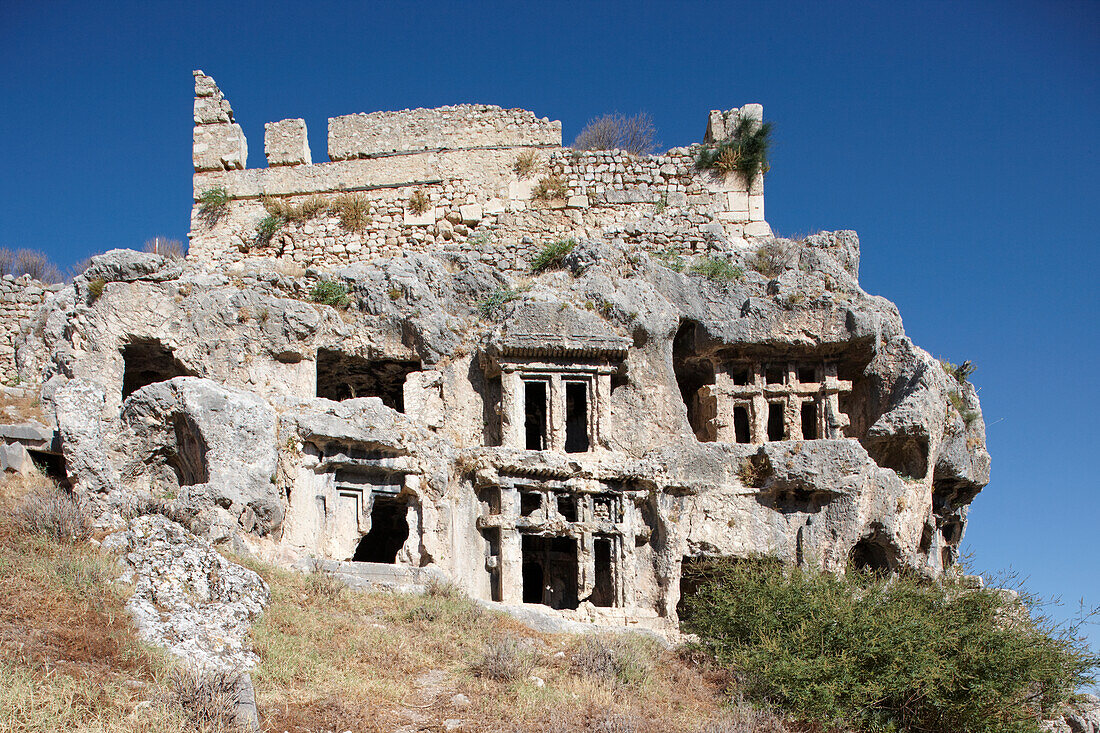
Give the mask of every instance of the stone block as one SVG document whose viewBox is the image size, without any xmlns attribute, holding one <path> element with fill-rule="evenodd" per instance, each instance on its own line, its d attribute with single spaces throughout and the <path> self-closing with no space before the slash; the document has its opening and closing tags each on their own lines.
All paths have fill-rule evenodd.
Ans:
<svg viewBox="0 0 1100 733">
<path fill-rule="evenodd" d="M 577 195 L 569 198 L 566 205 L 570 208 L 588 208 L 589 204 L 588 197 L 583 195 Z"/>
<path fill-rule="evenodd" d="M 434 224 L 437 218 L 437 209 L 433 207 L 422 214 L 416 214 L 410 211 L 404 211 L 403 224 L 406 226 L 429 226 Z"/>
<path fill-rule="evenodd" d="M 14 472 L 23 475 L 27 475 L 36 469 L 29 453 L 23 445 L 17 444 L 0 444 L 0 473 Z"/>
<path fill-rule="evenodd" d="M 508 195 L 510 199 L 526 201 L 531 199 L 533 189 L 536 184 L 536 181 L 514 181 L 509 183 L 508 188 Z"/>
<path fill-rule="evenodd" d="M 307 128 L 304 119 L 298 118 L 265 123 L 265 154 L 269 166 L 312 164 L 311 154 L 308 142 Z"/>
<path fill-rule="evenodd" d="M 487 201 L 484 208 L 484 213 L 487 215 L 495 215 L 503 213 L 505 210 L 504 202 L 499 198 L 494 197 Z"/>
<path fill-rule="evenodd" d="M 245 169 L 247 159 L 247 144 L 245 136 L 239 125 L 231 123 L 221 123 L 217 124 L 195 126 L 193 133 L 193 162 L 195 171 L 200 172 L 207 171 Z"/>
<path fill-rule="evenodd" d="M 195 97 L 207 97 L 221 95 L 220 91 L 213 78 L 207 75 L 201 70 L 194 70 L 193 74 L 195 81 Z"/>
<path fill-rule="evenodd" d="M 464 224 L 471 225 L 479 223 L 483 217 L 483 212 L 481 204 L 460 205 L 460 212 L 461 220 Z"/>
<path fill-rule="evenodd" d="M 769 224 L 765 221 L 752 221 L 744 225 L 744 235 L 747 237 L 771 237 L 773 234 Z"/>
<path fill-rule="evenodd" d="M 747 215 L 750 209 L 749 194 L 745 191 L 731 191 L 726 194 L 728 199 L 727 206 L 727 210 L 731 212 L 743 213 Z"/>
<path fill-rule="evenodd" d="M 763 221 L 765 217 L 764 212 L 764 198 L 762 194 L 757 195 L 750 195 L 748 212 L 750 221 Z"/>
</svg>

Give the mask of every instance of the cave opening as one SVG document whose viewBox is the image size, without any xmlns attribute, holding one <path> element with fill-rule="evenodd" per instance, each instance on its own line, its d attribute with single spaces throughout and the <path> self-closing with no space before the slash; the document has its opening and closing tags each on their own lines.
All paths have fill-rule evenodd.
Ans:
<svg viewBox="0 0 1100 733">
<path fill-rule="evenodd" d="M 179 487 L 202 484 L 209 481 L 207 458 L 208 446 L 197 424 L 188 414 L 176 413 L 171 418 L 175 439 L 174 452 L 168 457 L 167 462 L 175 471 Z"/>
<path fill-rule="evenodd" d="M 316 363 L 316 397 L 338 401 L 366 397 L 379 397 L 384 405 L 399 412 L 404 412 L 404 386 L 408 374 L 422 369 L 419 361 L 384 359 L 368 359 L 329 349 L 318 349 Z"/>
<path fill-rule="evenodd" d="M 124 367 L 122 390 L 123 399 L 139 389 L 148 385 L 181 376 L 192 375 L 173 354 L 171 350 L 155 339 L 133 340 L 122 348 Z"/>
<path fill-rule="evenodd" d="M 734 407 L 734 423 L 735 441 L 738 443 L 751 443 L 751 434 L 749 414 L 747 406 L 740 405 Z"/>
<path fill-rule="evenodd" d="M 705 401 L 699 399 L 699 393 L 702 386 L 715 384 L 715 371 L 712 359 L 698 355 L 699 323 L 686 319 L 681 325 L 674 338 L 673 345 L 673 370 L 686 410 L 688 421 L 697 438 L 702 441 L 715 441 L 713 425 L 710 424 L 714 416 L 713 400 Z"/>
</svg>

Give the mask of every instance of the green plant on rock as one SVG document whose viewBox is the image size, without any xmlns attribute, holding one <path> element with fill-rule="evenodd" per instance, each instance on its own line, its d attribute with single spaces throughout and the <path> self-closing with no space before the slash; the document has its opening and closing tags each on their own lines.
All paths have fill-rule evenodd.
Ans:
<svg viewBox="0 0 1100 733">
<path fill-rule="evenodd" d="M 540 273 L 552 269 L 556 269 L 562 266 L 565 256 L 574 250 L 577 244 L 576 239 L 570 238 L 556 241 L 546 245 L 532 260 L 530 267 L 531 273 Z"/>
<path fill-rule="evenodd" d="M 314 285 L 310 292 L 310 301 L 317 303 L 337 307 L 345 307 L 348 303 L 348 291 L 345 285 L 334 281 L 326 280 L 318 282 Z"/>
<path fill-rule="evenodd" d="M 100 297 L 101 297 L 105 289 L 106 281 L 104 278 L 97 278 L 88 282 L 88 286 L 89 298 L 91 302 L 95 301 Z"/>
<path fill-rule="evenodd" d="M 686 266 L 685 258 L 673 247 L 669 247 L 665 249 L 656 251 L 651 254 L 656 258 L 666 267 L 676 272 L 683 272 Z"/>
<path fill-rule="evenodd" d="M 522 179 L 531 177 L 538 166 L 538 159 L 534 150 L 527 150 L 518 154 L 514 163 L 513 168 L 518 177 Z"/>
<path fill-rule="evenodd" d="M 213 226 L 228 213 L 228 206 L 231 199 L 226 188 L 222 186 L 205 189 L 200 195 L 198 200 L 199 206 L 198 215 L 209 226 Z"/>
<path fill-rule="evenodd" d="M 741 268 L 733 265 L 727 258 L 712 256 L 700 260 L 693 264 L 689 270 L 690 274 L 701 275 L 714 283 L 725 284 L 740 280 L 744 277 L 744 272 Z"/>
<path fill-rule="evenodd" d="M 330 210 L 338 215 L 342 227 L 347 231 L 355 233 L 362 233 L 371 221 L 369 201 L 364 196 L 356 194 L 344 194 L 337 198 Z"/>
<path fill-rule="evenodd" d="M 755 252 L 750 265 L 755 271 L 770 279 L 774 279 L 784 272 L 792 263 L 793 255 L 789 246 L 778 240 L 772 240 L 762 246 Z"/>
<path fill-rule="evenodd" d="M 934 582 L 914 575 L 886 576 L 851 569 L 843 576 L 787 565 L 771 557 L 695 564 L 684 578 L 698 590 L 682 599 L 682 629 L 698 635 L 700 648 L 739 679 L 747 699 L 784 708 L 806 730 L 845 730 L 863 733 L 1038 733 L 1039 722 L 1094 676 L 1100 657 L 1089 650 L 1075 626 L 1061 627 L 1040 612 L 1040 603 L 1026 592 L 1015 595 L 999 589 L 967 587 L 964 581 L 947 575 Z"/>
<path fill-rule="evenodd" d="M 287 222 L 285 218 L 279 215 L 270 213 L 258 223 L 256 230 L 256 238 L 257 242 L 263 245 L 269 244 L 275 235 Z"/>
<path fill-rule="evenodd" d="M 768 155 L 770 147 L 772 126 L 770 122 L 758 122 L 752 118 L 740 117 L 732 135 L 715 146 L 705 147 L 696 159 L 696 167 L 701 170 L 715 170 L 725 173 L 737 172 L 743 179 L 746 185 L 750 187 L 757 173 L 765 173 L 769 170 Z"/>
<path fill-rule="evenodd" d="M 494 320 L 500 316 L 506 304 L 522 297 L 529 288 L 524 288 L 514 289 L 504 285 L 493 292 L 479 303 L 478 308 L 478 312 L 482 317 Z"/>
<path fill-rule="evenodd" d="M 966 425 L 969 426 L 979 417 L 979 412 L 969 407 L 967 401 L 959 391 L 951 391 L 948 395 L 948 399 L 952 406 L 958 413 Z"/>
<path fill-rule="evenodd" d="M 939 359 L 939 362 L 947 374 L 952 377 L 961 385 L 967 383 L 969 376 L 973 374 L 976 368 L 971 361 L 967 360 L 957 365 L 945 359 Z"/>
</svg>

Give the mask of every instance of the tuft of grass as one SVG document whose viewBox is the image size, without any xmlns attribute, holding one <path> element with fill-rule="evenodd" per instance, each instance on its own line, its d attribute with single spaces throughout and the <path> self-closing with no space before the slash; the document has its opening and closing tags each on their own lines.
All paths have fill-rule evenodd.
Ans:
<svg viewBox="0 0 1100 733">
<path fill-rule="evenodd" d="M 689 271 L 692 274 L 701 275 L 715 283 L 726 284 L 741 280 L 744 276 L 744 272 L 741 268 L 734 265 L 726 258 L 715 256 L 711 256 L 700 260 L 693 264 Z"/>
<path fill-rule="evenodd" d="M 24 497 L 16 512 L 17 522 L 24 532 L 44 536 L 55 542 L 62 543 L 73 543 L 82 542 L 91 536 L 91 519 L 81 501 L 71 493 L 60 490 L 51 491 L 31 493 Z"/>
<path fill-rule="evenodd" d="M 207 671 L 185 668 L 174 670 L 169 677 L 169 692 L 166 700 L 178 706 L 194 728 L 200 731 L 233 733 L 237 732 L 236 713 L 240 698 L 238 686 L 240 675 L 216 670 Z"/>
<path fill-rule="evenodd" d="M 668 205 L 668 198 L 667 194 L 662 194 L 659 199 L 654 205 L 653 210 L 654 215 L 658 215 L 664 212 Z"/>
<path fill-rule="evenodd" d="M 429 198 L 421 189 L 416 188 L 410 196 L 408 202 L 409 209 L 416 215 L 420 215 L 426 213 L 430 207 L 430 202 Z"/>
<path fill-rule="evenodd" d="M 653 639 L 637 635 L 620 635 L 616 636 L 585 636 L 572 654 L 571 667 L 574 673 L 617 686 L 637 686 L 646 682 L 652 673 L 658 653 L 657 644 Z"/>
<path fill-rule="evenodd" d="M 734 561 L 716 561 L 691 568 L 687 578 L 698 590 L 683 599 L 682 627 L 699 636 L 699 647 L 741 682 L 748 701 L 778 706 L 807 729 L 876 732 L 1024 733 L 1039 730 L 1038 720 L 1047 716 L 1091 680 L 1100 662 L 1072 627 L 1061 627 L 1039 612 L 1036 599 L 1025 593 L 1018 597 L 995 588 L 968 588 L 963 579 L 945 576 L 936 582 L 914 575 L 884 576 L 852 570 L 842 576 L 785 564 L 774 558 L 753 558 Z"/>
<path fill-rule="evenodd" d="M 664 266 L 676 272 L 683 272 L 686 266 L 686 261 L 673 246 L 665 249 L 656 251 L 652 253 Z"/>
<path fill-rule="evenodd" d="M 537 661 L 537 657 L 531 649 L 514 638 L 506 638 L 489 643 L 482 657 L 474 667 L 474 674 L 496 681 L 511 682 L 525 679 L 530 675 Z"/>
<path fill-rule="evenodd" d="M 505 286 L 499 288 L 492 293 L 479 303 L 478 308 L 479 314 L 484 318 L 495 320 L 502 314 L 504 306 L 508 303 L 521 298 L 528 288 L 523 288 L 515 289 Z"/>
<path fill-rule="evenodd" d="M 772 124 L 768 121 L 757 125 L 756 121 L 749 118 L 740 118 L 734 131 L 730 137 L 716 146 L 703 148 L 696 160 L 696 167 L 701 170 L 711 169 L 726 173 L 736 172 L 741 176 L 747 186 L 751 186 L 753 180 L 758 173 L 766 173 L 769 169 L 768 157 L 771 141 Z"/>
<path fill-rule="evenodd" d="M 770 279 L 774 279 L 784 272 L 792 264 L 793 254 L 787 245 L 777 240 L 771 240 L 756 250 L 750 266 L 757 272 Z"/>
<path fill-rule="evenodd" d="M 228 214 L 229 203 L 231 199 L 226 188 L 222 185 L 204 190 L 200 195 L 198 201 L 199 205 L 198 216 L 209 226 L 213 226 L 221 219 Z"/>
<path fill-rule="evenodd" d="M 955 379 L 960 385 L 965 384 L 977 368 L 968 359 L 957 365 L 945 359 L 939 359 L 939 362 L 947 374 Z"/>
<path fill-rule="evenodd" d="M 568 187 L 566 182 L 559 174 L 553 174 L 539 179 L 532 191 L 532 197 L 536 200 L 546 202 L 565 199 L 568 194 Z"/>
<path fill-rule="evenodd" d="M 310 598 L 318 603 L 327 604 L 333 604 L 339 601 L 347 587 L 344 582 L 338 578 L 319 561 L 315 560 L 305 583 Z"/>
<path fill-rule="evenodd" d="M 538 159 L 534 150 L 527 150 L 518 154 L 513 165 L 513 171 L 522 179 L 529 178 L 535 171 L 538 166 Z"/>
<path fill-rule="evenodd" d="M 348 291 L 345 285 L 334 281 L 326 280 L 315 284 L 311 290 L 309 297 L 312 302 L 339 308 L 347 306 L 349 301 L 348 296 Z"/>
<path fill-rule="evenodd" d="M 574 250 L 577 244 L 576 239 L 570 238 L 556 241 L 546 245 L 532 260 L 530 267 L 532 273 L 541 273 L 551 269 L 559 269 L 562 265 L 565 256 Z"/>
<path fill-rule="evenodd" d="M 314 195 L 309 197 L 301 203 L 296 205 L 282 198 L 266 196 L 261 199 L 261 203 L 269 215 L 281 218 L 285 222 L 300 223 L 316 217 L 327 210 L 328 206 L 322 197 Z"/>
<path fill-rule="evenodd" d="M 365 196 L 357 194 L 342 194 L 333 204 L 332 209 L 339 217 L 341 225 L 345 230 L 355 233 L 362 233 L 371 222 L 369 202 Z"/>
<path fill-rule="evenodd" d="M 88 289 L 90 302 L 94 302 L 100 298 L 105 290 L 106 284 L 106 280 L 103 278 L 97 278 L 88 282 Z"/>
</svg>

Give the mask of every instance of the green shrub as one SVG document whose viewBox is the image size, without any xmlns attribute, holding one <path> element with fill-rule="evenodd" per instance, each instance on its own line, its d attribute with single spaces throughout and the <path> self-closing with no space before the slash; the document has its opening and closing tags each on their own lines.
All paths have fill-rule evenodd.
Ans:
<svg viewBox="0 0 1100 733">
<path fill-rule="evenodd" d="M 653 256 L 660 260 L 663 265 L 676 272 L 682 272 L 686 266 L 685 260 L 674 247 L 669 247 L 665 249 L 653 252 Z"/>
<path fill-rule="evenodd" d="M 948 398 L 951 404 L 959 414 L 967 426 L 971 425 L 979 416 L 979 412 L 969 407 L 967 402 L 963 396 L 957 391 L 953 391 L 948 394 Z"/>
<path fill-rule="evenodd" d="M 723 284 L 741 280 L 744 276 L 744 271 L 739 267 L 735 266 L 725 258 L 711 256 L 694 263 L 689 272 L 693 274 L 701 275 L 714 282 Z"/>
<path fill-rule="evenodd" d="M 281 215 L 268 213 L 257 225 L 256 234 L 257 241 L 264 245 L 268 244 L 276 233 L 287 223 L 287 219 Z"/>
<path fill-rule="evenodd" d="M 573 251 L 577 244 L 575 239 L 571 238 L 556 241 L 545 246 L 532 260 L 530 267 L 531 273 L 540 273 L 547 270 L 560 268 L 566 255 Z"/>
<path fill-rule="evenodd" d="M 683 600 L 683 629 L 698 634 L 701 646 L 740 680 L 749 699 L 778 705 L 801 721 L 826 729 L 936 733 L 1020 733 L 1040 730 L 1037 722 L 1090 680 L 1100 661 L 1076 635 L 1076 627 L 1062 628 L 1038 613 L 1035 598 L 994 589 L 974 589 L 949 578 L 934 582 L 915 577 L 882 577 L 850 570 L 844 577 L 785 565 L 773 558 L 698 564 L 686 577 L 698 590 Z"/>
<path fill-rule="evenodd" d="M 104 278 L 97 278 L 88 282 L 89 297 L 91 302 L 95 301 L 100 297 L 101 297 L 105 289 L 106 281 Z"/>
<path fill-rule="evenodd" d="M 960 385 L 965 384 L 976 369 L 972 362 L 968 360 L 962 362 L 961 364 L 957 365 L 945 359 L 939 359 L 939 362 L 947 374 L 955 379 Z"/>
<path fill-rule="evenodd" d="M 735 172 L 740 173 L 745 183 L 749 187 L 758 172 L 765 173 L 769 170 L 768 156 L 772 126 L 768 121 L 758 125 L 750 118 L 740 118 L 732 135 L 716 146 L 704 148 L 696 160 L 696 168 L 701 169 L 714 169 L 724 173 Z"/>
<path fill-rule="evenodd" d="M 199 216 L 208 226 L 212 226 L 228 213 L 228 205 L 231 199 L 225 187 L 220 186 L 204 190 L 199 197 Z"/>
<path fill-rule="evenodd" d="M 332 281 L 320 281 L 310 290 L 310 298 L 313 302 L 327 305 L 335 307 L 342 307 L 348 305 L 348 293 L 347 289 L 343 284 Z"/>
<path fill-rule="evenodd" d="M 773 279 L 781 274 L 792 264 L 793 254 L 789 246 L 777 240 L 772 240 L 757 249 L 750 265 L 754 270 L 768 278 Z"/>
</svg>

